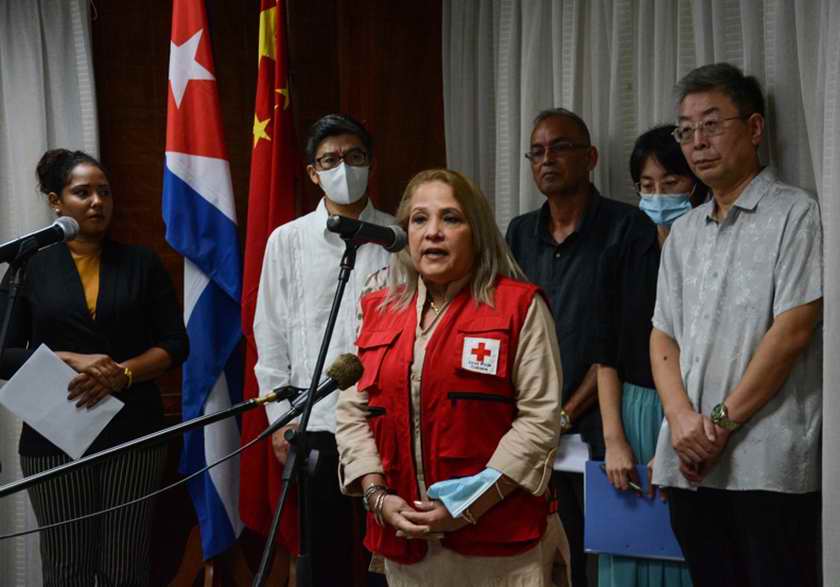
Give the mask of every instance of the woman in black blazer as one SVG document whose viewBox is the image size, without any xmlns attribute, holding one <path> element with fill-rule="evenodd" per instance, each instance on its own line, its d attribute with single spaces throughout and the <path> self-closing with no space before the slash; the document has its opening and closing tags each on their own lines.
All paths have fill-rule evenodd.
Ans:
<svg viewBox="0 0 840 587">
<path fill-rule="evenodd" d="M 46 152 L 36 168 L 40 186 L 57 215 L 73 217 L 81 227 L 75 240 L 46 249 L 31 258 L 14 310 L 0 377 L 9 378 L 42 343 L 46 345 L 79 374 L 69 384 L 68 399 L 88 410 L 109 394 L 126 403 L 87 451 L 92 453 L 153 431 L 162 426 L 163 408 L 155 378 L 184 361 L 188 352 L 188 340 L 173 284 L 155 253 L 143 247 L 121 244 L 107 238 L 114 204 L 107 178 L 99 162 L 85 153 L 58 149 Z M 97 577 L 99 584 L 142 585 L 149 584 L 149 543 L 153 508 L 148 500 L 137 505 L 41 533 L 41 552 L 45 585 L 92 585 Z M 40 526 L 90 513 L 145 495 L 159 487 L 165 463 L 165 446 L 127 453 L 96 467 L 87 467 L 30 489 L 30 497 Z M 23 473 L 28 476 L 69 461 L 68 455 L 24 423 L 19 448 Z M 0 290 L 0 316 L 6 307 L 8 273 Z"/>
</svg>

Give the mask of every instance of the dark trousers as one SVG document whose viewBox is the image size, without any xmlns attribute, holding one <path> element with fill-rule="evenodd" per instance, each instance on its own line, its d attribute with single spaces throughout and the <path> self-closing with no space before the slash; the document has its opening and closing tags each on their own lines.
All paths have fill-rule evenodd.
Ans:
<svg viewBox="0 0 840 587">
<path fill-rule="evenodd" d="M 815 587 L 819 585 L 820 551 L 819 544 L 821 499 L 819 493 L 792 494 L 764 491 L 733 491 L 702 488 L 696 491 L 672 489 L 670 493 L 670 512 L 672 527 L 688 563 L 695 587 Z"/>
<path fill-rule="evenodd" d="M 107 514 L 41 532 L 40 541 L 44 586 L 68 587 L 75 586 L 86 587 L 96 584 L 103 586 L 144 586 L 149 584 L 150 561 L 149 556 L 154 498 Z M 167 450 L 164 445 L 143 450 L 129 452 L 96 466 L 82 468 L 29 488 L 28 493 L 39 525 L 43 526 L 102 510 L 148 494 L 159 488 L 164 470 Z M 21 470 L 26 477 L 70 461 L 66 455 L 34 457 L 21 456 Z"/>
<path fill-rule="evenodd" d="M 552 483 L 557 496 L 558 504 L 558 513 L 562 522 L 569 542 L 572 576 L 572 587 L 587 587 L 587 564 L 584 549 L 584 528 L 583 475 L 578 473 L 554 472 L 552 476 Z"/>
<path fill-rule="evenodd" d="M 363 546 L 364 526 L 365 519 L 361 501 L 344 495 L 340 492 L 337 474 L 338 466 L 338 454 L 334 435 L 328 432 L 314 432 L 308 434 L 310 448 L 318 449 L 319 457 L 308 486 L 309 516 L 307 522 L 311 538 L 311 553 L 313 584 L 318 587 L 356 586 L 365 585 L 372 581 L 376 584 L 377 576 L 366 577 L 370 556 Z"/>
</svg>

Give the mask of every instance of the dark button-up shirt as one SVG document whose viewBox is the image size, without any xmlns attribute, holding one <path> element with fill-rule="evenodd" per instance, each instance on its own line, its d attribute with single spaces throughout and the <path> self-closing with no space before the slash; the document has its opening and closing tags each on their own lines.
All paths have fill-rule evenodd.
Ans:
<svg viewBox="0 0 840 587">
<path fill-rule="evenodd" d="M 656 298 L 657 277 L 660 260 L 660 251 L 657 240 L 656 226 L 646 218 L 642 218 L 632 229 L 623 243 L 615 243 L 604 251 L 599 265 L 596 302 L 592 361 L 615 368 L 621 381 L 648 388 L 654 388 L 649 351 L 649 343 L 652 326 L 651 322 Z"/>
<path fill-rule="evenodd" d="M 545 290 L 555 320 L 564 377 L 562 396 L 564 404 L 581 383 L 592 363 L 591 359 L 593 344 L 597 273 L 601 255 L 607 247 L 622 242 L 630 227 L 642 214 L 636 207 L 603 197 L 594 189 L 587 208 L 576 230 L 561 243 L 555 241 L 550 231 L 550 214 L 548 201 L 540 209 L 515 217 L 509 225 L 506 237 L 514 256 L 530 280 Z M 594 459 L 603 456 L 603 436 L 599 409 L 589 411 L 578 420 L 574 429 L 591 445 Z"/>
</svg>

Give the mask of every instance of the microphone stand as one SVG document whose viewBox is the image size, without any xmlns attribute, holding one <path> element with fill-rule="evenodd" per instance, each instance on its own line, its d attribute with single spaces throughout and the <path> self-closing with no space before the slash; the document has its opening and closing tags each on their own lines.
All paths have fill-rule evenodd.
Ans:
<svg viewBox="0 0 840 587">
<path fill-rule="evenodd" d="M 80 467 L 91 465 L 118 455 L 124 451 L 161 443 L 171 437 L 195 428 L 201 427 L 280 399 L 291 399 L 292 408 L 278 420 L 281 426 L 290 422 L 303 411 L 304 403 L 298 397 L 290 398 L 269 395 L 245 401 L 215 413 L 197 417 L 122 443 L 114 446 L 12 482 L 0 486 L 0 498 L 24 489 Z M 317 394 L 316 402 L 332 392 L 332 388 Z M 271 433 L 271 429 L 267 429 L 253 442 L 257 442 Z"/>
<path fill-rule="evenodd" d="M 345 251 L 341 261 L 337 287 L 310 385 L 309 392 L 299 427 L 296 431 L 288 431 L 285 436 L 290 445 L 288 457 L 282 473 L 283 487 L 267 538 L 259 568 L 253 582 L 253 587 L 262 587 L 271 570 L 272 560 L 275 548 L 275 537 L 292 482 L 296 480 L 298 485 L 300 549 L 296 567 L 298 587 L 308 587 L 312 585 L 311 544 L 311 534 L 308 525 L 310 510 L 308 495 L 308 477 L 314 465 L 310 458 L 314 453 L 314 461 L 317 462 L 317 451 L 310 451 L 307 445 L 306 431 L 313 404 L 313 392 L 317 387 L 329 347 L 345 288 L 355 264 L 358 245 L 354 244 L 350 239 L 342 237 L 345 242 Z M 281 427 L 276 421 L 266 432 L 268 434 Z M 307 471 L 301 471 L 304 462 L 307 466 Z"/>
<path fill-rule="evenodd" d="M 24 240 L 18 251 L 16 257 L 9 264 L 10 279 L 5 311 L 2 324 L 0 327 L 0 367 L 2 366 L 6 345 L 6 341 L 16 299 L 21 285 L 22 285 L 28 261 L 38 250 L 38 243 L 34 237 Z"/>
</svg>

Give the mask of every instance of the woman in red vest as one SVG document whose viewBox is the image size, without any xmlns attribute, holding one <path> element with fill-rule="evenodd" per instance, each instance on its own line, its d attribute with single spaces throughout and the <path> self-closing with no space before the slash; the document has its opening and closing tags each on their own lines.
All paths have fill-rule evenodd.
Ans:
<svg viewBox="0 0 840 587">
<path fill-rule="evenodd" d="M 558 437 L 562 375 L 554 324 L 548 307 L 537 287 L 526 282 L 495 224 L 489 204 L 475 184 L 461 174 L 446 170 L 429 170 L 415 176 L 405 190 L 396 218 L 409 234 L 409 248 L 394 256 L 386 275 L 373 275 L 372 282 L 388 285 L 361 298 L 363 320 L 356 346 L 365 371 L 358 384 L 340 395 L 336 414 L 342 490 L 362 496 L 369 512 L 365 545 L 383 560 L 389 586 L 551 585 L 552 561 L 566 543 L 560 520 L 552 512 L 546 490 Z"/>
</svg>

